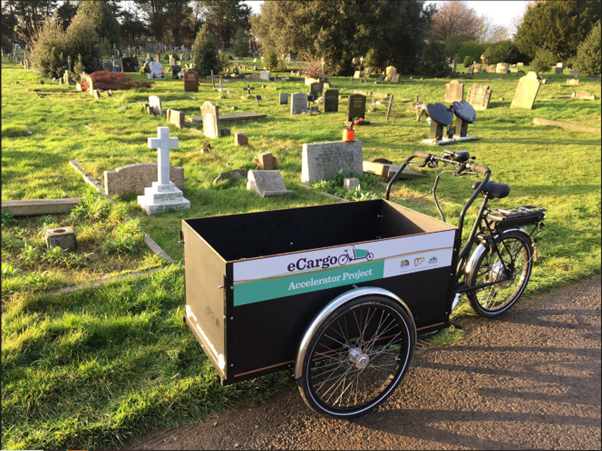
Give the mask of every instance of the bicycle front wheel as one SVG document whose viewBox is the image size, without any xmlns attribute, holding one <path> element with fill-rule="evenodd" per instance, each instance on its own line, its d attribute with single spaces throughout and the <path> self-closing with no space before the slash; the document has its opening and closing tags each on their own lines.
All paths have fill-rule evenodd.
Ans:
<svg viewBox="0 0 602 451">
<path fill-rule="evenodd" d="M 300 392 L 308 405 L 317 413 L 333 418 L 354 418 L 367 412 L 382 403 L 397 387 L 408 370 L 414 344 L 414 327 L 406 312 L 396 301 L 380 296 L 367 296 L 346 303 L 333 312 L 317 330 L 311 339 L 303 363 L 303 373 L 299 381 Z"/>
<path fill-rule="evenodd" d="M 526 287 L 531 274 L 533 253 L 530 238 L 522 232 L 511 231 L 501 234 L 501 239 L 496 240 L 499 253 L 491 245 L 479 258 L 467 279 L 467 286 L 474 286 L 499 281 L 498 283 L 467 293 L 472 307 L 479 315 L 489 318 L 499 316 L 511 308 L 518 300 L 523 293 Z"/>
</svg>

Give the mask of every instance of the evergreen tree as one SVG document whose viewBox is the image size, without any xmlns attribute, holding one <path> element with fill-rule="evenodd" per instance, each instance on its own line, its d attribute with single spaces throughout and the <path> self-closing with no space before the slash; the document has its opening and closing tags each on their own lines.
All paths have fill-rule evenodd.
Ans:
<svg viewBox="0 0 602 451">
<path fill-rule="evenodd" d="M 592 29 L 586 39 L 579 45 L 575 61 L 575 66 L 578 70 L 590 75 L 601 75 L 601 22 L 599 21 Z"/>
<path fill-rule="evenodd" d="M 452 68 L 446 63 L 445 46 L 442 42 L 429 42 L 426 46 L 422 58 L 422 73 L 427 76 L 434 77 L 444 77 L 450 75 Z"/>
<path fill-rule="evenodd" d="M 198 32 L 194 43 L 193 54 L 193 61 L 195 70 L 197 70 L 200 76 L 207 76 L 211 74 L 211 70 L 213 70 L 215 74 L 219 73 L 222 69 L 217 46 L 213 38 L 209 32 L 207 26 L 203 26 Z"/>
<path fill-rule="evenodd" d="M 558 59 L 563 60 L 575 56 L 580 43 L 584 41 L 594 24 L 601 18 L 601 0 L 581 0 L 577 1 L 550 1 L 538 2 L 529 8 L 525 14 L 522 23 L 518 29 L 514 39 L 519 51 L 533 58 L 539 49 L 545 49 L 554 53 Z"/>
<path fill-rule="evenodd" d="M 100 0 L 82 1 L 75 16 L 84 16 L 90 19 L 93 25 L 91 29 L 94 31 L 99 40 L 107 38 L 112 46 L 120 47 L 120 27 L 119 23 L 113 14 L 109 6 L 105 1 Z M 85 63 L 87 58 L 82 54 Z"/>
<path fill-rule="evenodd" d="M 247 57 L 249 54 L 249 43 L 248 45 L 249 38 L 248 34 L 244 28 L 238 28 L 232 47 L 232 51 L 235 57 Z"/>
<path fill-rule="evenodd" d="M 248 21 L 251 10 L 242 0 L 207 0 L 202 2 L 205 9 L 205 22 L 219 47 L 223 49 L 228 49 L 230 48 L 237 29 L 242 28 L 248 29 L 249 25 Z"/>
<path fill-rule="evenodd" d="M 51 78 L 55 77 L 58 78 L 62 76 L 67 66 L 67 43 L 65 33 L 59 20 L 55 17 L 47 18 L 44 25 L 36 34 L 32 36 L 31 54 L 30 59 L 33 71 L 39 76 Z"/>
<path fill-rule="evenodd" d="M 83 65 L 90 72 L 101 70 L 102 68 L 101 52 L 99 42 L 99 37 L 94 29 L 97 24 L 91 16 L 80 8 L 76 14 L 66 32 L 68 51 L 73 60 L 76 56 L 81 55 L 81 60 Z"/>
</svg>

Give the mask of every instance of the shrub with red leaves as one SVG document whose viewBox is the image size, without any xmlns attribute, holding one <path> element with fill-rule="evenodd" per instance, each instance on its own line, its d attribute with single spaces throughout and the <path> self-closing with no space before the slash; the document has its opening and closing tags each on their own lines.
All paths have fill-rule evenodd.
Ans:
<svg viewBox="0 0 602 451">
<path fill-rule="evenodd" d="M 94 80 L 94 89 L 109 90 L 127 90 L 135 88 L 150 88 L 154 82 L 137 82 L 127 77 L 125 73 L 113 73 L 106 70 L 91 73 L 89 76 Z M 89 87 L 86 79 L 81 81 L 82 90 L 87 91 Z"/>
</svg>

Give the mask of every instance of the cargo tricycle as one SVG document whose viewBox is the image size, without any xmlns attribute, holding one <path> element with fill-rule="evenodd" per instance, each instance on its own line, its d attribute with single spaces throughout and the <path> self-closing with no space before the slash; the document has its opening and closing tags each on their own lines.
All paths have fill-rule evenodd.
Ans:
<svg viewBox="0 0 602 451">
<path fill-rule="evenodd" d="M 181 234 L 184 250 L 186 313 L 184 320 L 201 345 L 225 385 L 291 368 L 307 404 L 316 412 L 334 418 L 355 418 L 378 406 L 394 391 L 408 370 L 417 335 L 438 331 L 450 326 L 450 315 L 464 292 L 479 315 L 494 317 L 506 312 L 525 291 L 537 253 L 533 233 L 542 226 L 546 210 L 530 206 L 493 210 L 487 206 L 490 199 L 507 197 L 510 186 L 490 181 L 490 169 L 471 160 L 468 152 L 444 151 L 443 157 L 417 151 L 405 161 L 388 185 L 384 199 L 183 220 Z M 441 221 L 388 201 L 391 188 L 396 178 L 410 162 L 436 169 L 440 166 L 432 191 Z M 436 191 L 440 176 L 451 171 L 456 176 L 483 174 L 484 179 L 473 185 L 474 192 L 464 207 L 456 227 L 447 223 L 438 203 Z M 479 195 L 483 197 L 476 220 L 464 244 L 461 238 L 466 212 Z"/>
</svg>

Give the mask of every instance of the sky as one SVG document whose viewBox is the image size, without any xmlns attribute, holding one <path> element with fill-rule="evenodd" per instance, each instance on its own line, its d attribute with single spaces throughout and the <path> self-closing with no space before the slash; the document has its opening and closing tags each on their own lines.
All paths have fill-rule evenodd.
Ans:
<svg viewBox="0 0 602 451">
<path fill-rule="evenodd" d="M 510 29 L 512 29 L 512 20 L 515 16 L 520 15 L 524 12 L 526 5 L 528 1 L 515 0 L 507 1 L 494 1 L 490 0 L 482 1 L 466 1 L 466 3 L 480 15 L 485 14 L 490 17 L 495 24 L 500 25 L 505 25 Z M 245 1 L 252 8 L 254 13 L 260 12 L 260 6 L 264 1 Z M 437 3 L 437 1 L 427 1 L 427 3 Z"/>
</svg>

